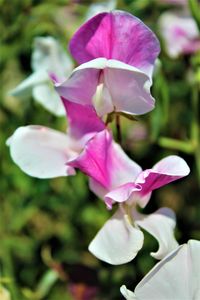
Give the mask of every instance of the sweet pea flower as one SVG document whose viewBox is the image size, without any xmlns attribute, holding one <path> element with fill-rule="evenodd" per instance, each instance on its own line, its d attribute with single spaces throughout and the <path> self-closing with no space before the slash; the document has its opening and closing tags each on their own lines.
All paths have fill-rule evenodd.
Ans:
<svg viewBox="0 0 200 300">
<path fill-rule="evenodd" d="M 159 25 L 161 34 L 165 43 L 166 51 L 171 58 L 176 58 L 182 54 L 190 54 L 200 50 L 200 38 L 199 31 L 194 19 L 187 13 L 182 12 L 169 11 L 163 14 L 162 14 L 159 20 Z"/>
<path fill-rule="evenodd" d="M 31 125 L 18 128 L 11 137 L 7 140 L 7 144 L 10 148 L 10 153 L 13 160 L 24 172 L 31 176 L 39 178 L 52 178 L 61 176 L 74 175 L 75 171 L 73 167 L 68 166 L 66 163 L 73 158 L 77 157 L 90 138 L 98 132 L 104 129 L 105 127 L 104 123 L 97 117 L 96 113 L 92 107 L 84 106 L 74 103 L 66 101 L 64 103 L 67 114 L 69 126 L 67 134 L 43 126 L 35 125 Z"/>
<path fill-rule="evenodd" d="M 158 40 L 152 31 L 137 18 L 126 12 L 119 11 L 101 13 L 89 20 L 75 33 L 70 42 L 69 48 L 72 55 L 75 59 L 81 65 L 74 70 L 69 78 L 60 84 L 56 84 L 56 89 L 59 94 L 70 101 L 86 105 L 93 105 L 99 116 L 101 117 L 114 111 L 119 112 L 123 112 L 134 115 L 147 113 L 154 108 L 154 100 L 150 94 L 151 78 L 155 60 L 159 53 L 160 49 Z"/>
<path fill-rule="evenodd" d="M 163 159 L 152 168 L 142 171 L 141 167 L 129 158 L 123 151 L 121 147 L 112 140 L 112 136 L 107 130 L 103 130 L 93 137 L 87 144 L 79 157 L 69 162 L 68 165 L 75 168 L 78 168 L 89 176 L 90 189 L 98 196 L 104 200 L 109 210 L 114 203 L 119 203 L 118 208 L 113 216 L 105 223 L 89 246 L 89 250 L 98 258 L 108 263 L 116 265 L 125 263 L 130 261 L 135 257 L 142 246 L 144 237 L 140 228 L 144 229 L 157 239 L 159 245 L 158 252 L 150 254 L 155 258 L 162 259 L 166 254 L 177 246 L 173 233 L 175 225 L 175 217 L 173 212 L 169 209 L 163 208 L 150 215 L 143 215 L 137 211 L 136 206 L 145 207 L 149 201 L 152 191 L 175 180 L 185 176 L 189 173 L 189 167 L 183 159 L 177 156 L 169 156 Z"/>
<path fill-rule="evenodd" d="M 180 246 L 161 261 L 148 273 L 136 287 L 134 293 L 129 290 L 123 285 L 120 290 L 123 296 L 128 300 L 174 300 L 196 300 L 200 299 L 200 241 L 194 240 L 189 240 L 187 244 L 184 244 Z"/>
<path fill-rule="evenodd" d="M 72 61 L 67 53 L 63 51 L 63 50 L 57 41 L 53 37 L 47 36 L 49 37 L 39 37 L 35 38 L 34 43 L 34 49 L 32 54 L 31 63 L 33 73 L 13 90 L 10 93 L 11 95 L 20 97 L 24 97 L 32 94 L 33 98 L 42 105 L 50 112 L 58 116 L 65 115 L 65 110 L 59 96 L 55 90 L 49 76 L 53 73 L 56 74 L 57 79 L 61 81 L 65 79 L 71 72 L 73 67 Z"/>
</svg>

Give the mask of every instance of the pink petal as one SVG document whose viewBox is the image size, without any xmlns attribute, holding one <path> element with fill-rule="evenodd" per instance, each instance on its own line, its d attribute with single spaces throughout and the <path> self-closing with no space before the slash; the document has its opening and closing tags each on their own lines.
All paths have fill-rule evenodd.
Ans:
<svg viewBox="0 0 200 300">
<path fill-rule="evenodd" d="M 107 151 L 106 151 L 110 146 L 110 144 L 112 140 L 112 138 L 110 134 L 107 130 L 104 130 L 95 135 L 86 145 L 83 151 L 76 159 L 69 162 L 68 161 L 68 165 L 79 169 L 90 177 L 94 178 L 97 181 L 104 187 L 108 187 L 110 184 L 110 179 L 108 175 L 107 162 Z"/>
<path fill-rule="evenodd" d="M 90 135 L 90 137 L 96 133 L 101 131 L 105 129 L 105 125 L 102 120 L 98 117 L 93 107 L 88 105 L 83 105 L 71 102 L 66 99 L 62 97 L 63 102 L 67 113 L 68 125 L 69 123 L 68 131 L 70 136 L 76 139 L 80 139 L 84 136 L 86 135 Z"/>
<path fill-rule="evenodd" d="M 114 11 L 110 13 L 100 13 L 88 21 L 80 27 L 71 40 L 69 48 L 72 55 L 80 64 L 99 57 L 104 57 L 108 59 L 115 59 L 139 68 L 143 70 L 147 70 L 151 69 L 154 62 L 160 51 L 159 43 L 153 32 L 137 18 L 126 12 L 118 11 Z"/>
<path fill-rule="evenodd" d="M 95 181 L 96 181 L 105 189 L 109 191 L 121 185 L 135 180 L 140 172 L 141 172 L 141 168 L 125 154 L 121 147 L 114 142 L 110 133 L 106 129 L 93 137 L 87 144 L 84 150 L 81 155 L 74 160 L 68 163 L 71 166 L 78 168 L 85 173 Z M 95 186 L 94 181 L 92 186 Z"/>
<path fill-rule="evenodd" d="M 179 157 L 174 155 L 175 156 L 169 156 L 163 159 L 159 162 L 151 169 L 143 171 L 138 177 L 136 181 L 136 183 L 140 184 L 142 188 L 141 193 L 142 194 L 144 195 L 158 188 L 176 180 L 188 175 L 190 171 L 190 170 L 187 164 L 183 159 Z"/>
<path fill-rule="evenodd" d="M 62 176 L 71 175 L 75 174 L 74 168 L 66 166 L 66 162 L 79 154 L 71 150 L 70 145 L 70 141 L 68 137 L 64 134 L 54 130 L 41 126 L 25 126 L 17 129 L 12 136 L 8 139 L 7 144 L 10 148 L 11 157 L 18 166 L 26 173 L 31 176 L 39 178 L 52 178 Z"/>
</svg>

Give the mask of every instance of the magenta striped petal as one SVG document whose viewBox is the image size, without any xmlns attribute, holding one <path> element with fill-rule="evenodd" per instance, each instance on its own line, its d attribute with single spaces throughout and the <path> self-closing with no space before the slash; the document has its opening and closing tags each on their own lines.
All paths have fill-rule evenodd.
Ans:
<svg viewBox="0 0 200 300">
<path fill-rule="evenodd" d="M 127 12 L 118 11 L 114 11 L 109 13 L 101 13 L 92 18 L 80 27 L 80 28 L 71 39 L 69 48 L 72 55 L 80 64 L 99 57 L 104 57 L 108 59 L 115 59 L 136 67 L 145 71 L 151 69 L 160 51 L 159 41 L 151 30 L 140 20 Z"/>
</svg>

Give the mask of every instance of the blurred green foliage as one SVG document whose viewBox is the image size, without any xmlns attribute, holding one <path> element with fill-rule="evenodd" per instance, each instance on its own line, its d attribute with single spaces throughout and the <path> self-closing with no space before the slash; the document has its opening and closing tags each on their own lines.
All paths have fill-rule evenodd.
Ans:
<svg viewBox="0 0 200 300">
<path fill-rule="evenodd" d="M 133 288 L 156 262 L 148 254 L 157 247 L 156 242 L 146 234 L 144 247 L 135 260 L 128 264 L 120 266 L 111 266 L 99 261 L 87 251 L 88 245 L 96 233 L 111 214 L 100 200 L 88 190 L 87 179 L 83 174 L 78 173 L 75 177 L 41 180 L 29 177 L 22 172 L 12 161 L 5 143 L 7 138 L 20 126 L 30 124 L 39 124 L 65 131 L 67 125 L 65 118 L 56 118 L 30 99 L 22 100 L 9 96 L 7 92 L 30 74 L 30 57 L 34 37 L 51 35 L 57 38 L 66 49 L 70 36 L 83 21 L 89 4 L 96 1 L 78 1 L 50 0 L 46 1 L 28 0 L 16 0 L 10 1 L 0 0 L 0 72 L 1 83 L 0 98 L 0 136 L 1 161 L 0 196 L 0 281 L 11 293 L 13 300 L 38 300 L 43 299 L 54 300 L 87 299 L 80 296 L 93 288 L 97 289 L 97 293 L 92 299 L 120 299 L 119 287 L 123 284 Z M 160 62 L 154 80 L 152 91 L 156 99 L 156 109 L 147 115 L 139 117 L 139 121 L 131 121 L 122 117 L 122 126 L 123 146 L 127 153 L 144 168 L 148 168 L 165 155 L 172 154 L 179 154 L 186 159 L 191 168 L 191 174 L 187 178 L 156 191 L 145 211 L 149 213 L 162 206 L 172 207 L 177 215 L 177 237 L 180 242 L 185 242 L 190 238 L 200 239 L 200 207 L 198 181 L 200 170 L 199 125 L 199 114 L 198 110 L 200 73 L 200 54 L 190 57 L 182 57 L 172 61 L 163 50 L 160 56 Z M 128 11 L 139 17 L 158 34 L 157 18 L 168 6 L 159 5 L 158 1 L 136 0 L 120 0 L 117 7 Z M 71 296 L 73 287 L 78 296 Z"/>
</svg>

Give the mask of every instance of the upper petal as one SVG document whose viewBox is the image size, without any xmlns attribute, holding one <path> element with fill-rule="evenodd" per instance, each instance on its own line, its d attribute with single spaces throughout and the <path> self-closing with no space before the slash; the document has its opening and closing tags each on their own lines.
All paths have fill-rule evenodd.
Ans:
<svg viewBox="0 0 200 300">
<path fill-rule="evenodd" d="M 73 157 L 78 155 L 77 153 L 71 150 L 69 146 L 70 142 L 66 135 L 57 131 L 41 126 L 25 126 L 17 129 L 14 133 L 7 141 L 7 145 L 10 146 L 10 150 L 11 156 L 15 163 L 26 173 L 31 176 L 39 178 L 51 178 L 61 176 L 72 175 L 75 173 L 73 168 L 66 165 L 67 161 Z"/>
<path fill-rule="evenodd" d="M 140 227 L 144 229 L 157 239 L 157 240 L 159 244 L 159 248 L 157 252 L 151 253 L 152 256 L 157 259 L 161 259 L 165 257 L 168 253 L 177 248 L 178 244 L 174 236 L 174 231 L 176 223 L 176 220 L 174 212 L 171 209 L 167 208 L 161 208 L 154 213 L 149 215 L 135 214 L 137 215 L 133 214 L 136 224 L 140 226 Z"/>
<path fill-rule="evenodd" d="M 119 208 L 116 213 L 107 221 L 97 234 L 89 246 L 89 251 L 93 254 L 98 258 L 106 262 L 114 265 L 118 265 L 126 263 L 132 260 L 136 256 L 138 252 L 141 248 L 143 244 L 143 233 L 138 229 L 133 227 L 129 221 L 127 215 L 124 215 Z"/>
<path fill-rule="evenodd" d="M 145 195 L 153 190 L 165 185 L 171 182 L 181 178 L 188 175 L 190 171 L 190 170 L 185 160 L 178 156 L 173 155 L 165 158 L 160 161 L 151 169 L 143 171 L 138 177 L 136 181 L 136 183 L 140 184 L 142 188 L 141 190 L 141 194 Z"/>
<path fill-rule="evenodd" d="M 143 279 L 135 288 L 134 295 L 137 300 L 152 300 L 156 299 L 163 300 L 172 300 L 176 299 L 184 300 L 193 299 L 198 300 L 200 295 L 200 241 L 191 240 L 186 244 L 182 245 L 172 252 L 155 266 Z"/>
<path fill-rule="evenodd" d="M 119 11 L 114 11 L 109 13 L 101 13 L 92 18 L 80 27 L 80 29 L 75 33 L 70 42 L 70 51 L 74 58 L 80 63 L 88 61 L 98 57 L 104 57 L 108 59 L 116 59 L 139 68 L 148 72 L 151 69 L 154 62 L 160 51 L 159 43 L 153 32 L 140 20 L 127 12 Z"/>
</svg>

